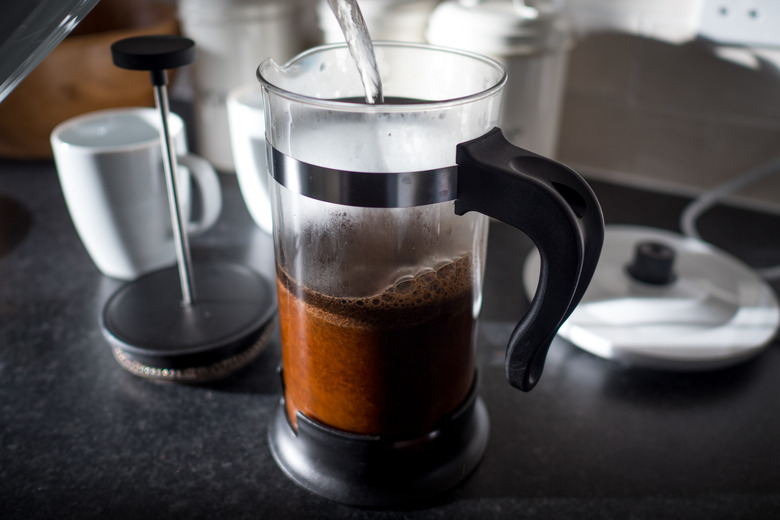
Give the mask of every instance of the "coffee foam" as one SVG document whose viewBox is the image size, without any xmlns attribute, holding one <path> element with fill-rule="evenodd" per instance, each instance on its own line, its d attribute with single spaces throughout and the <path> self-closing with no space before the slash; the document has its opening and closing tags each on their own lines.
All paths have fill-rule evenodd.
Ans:
<svg viewBox="0 0 780 520">
<path fill-rule="evenodd" d="M 319 318 L 341 326 L 365 329 L 382 329 L 413 325 L 430 319 L 434 316 L 444 313 L 456 313 L 472 305 L 473 283 L 472 263 L 470 255 L 464 255 L 449 261 L 440 263 L 434 268 L 425 268 L 414 275 L 404 276 L 380 293 L 366 297 L 335 297 L 326 295 L 304 288 L 293 282 L 284 273 L 280 272 L 280 281 L 288 291 L 304 301 L 308 312 L 316 314 Z"/>
</svg>

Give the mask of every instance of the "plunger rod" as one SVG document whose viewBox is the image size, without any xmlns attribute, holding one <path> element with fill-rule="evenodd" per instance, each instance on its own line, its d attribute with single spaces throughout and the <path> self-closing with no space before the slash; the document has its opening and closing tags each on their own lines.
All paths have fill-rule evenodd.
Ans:
<svg viewBox="0 0 780 520">
<path fill-rule="evenodd" d="M 169 105 L 166 86 L 164 81 L 160 84 L 154 83 L 155 103 L 160 113 L 162 126 L 161 138 L 163 154 L 163 161 L 172 225 L 182 296 L 182 303 L 186 306 L 191 305 L 195 299 L 195 290 L 188 236 L 182 216 L 178 186 L 177 163 L 172 140 L 168 124 L 169 114 Z"/>
</svg>

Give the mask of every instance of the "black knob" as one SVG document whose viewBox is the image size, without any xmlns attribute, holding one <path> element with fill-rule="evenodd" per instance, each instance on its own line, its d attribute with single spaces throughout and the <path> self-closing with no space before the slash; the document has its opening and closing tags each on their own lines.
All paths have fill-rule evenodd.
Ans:
<svg viewBox="0 0 780 520">
<path fill-rule="evenodd" d="M 641 242 L 636 245 L 633 262 L 627 266 L 627 271 L 632 278 L 645 283 L 656 285 L 667 285 L 671 283 L 676 279 L 676 275 L 673 270 L 676 253 L 674 249 L 666 245 L 656 242 Z"/>
<path fill-rule="evenodd" d="M 147 70 L 151 72 L 153 85 L 163 85 L 167 83 L 165 70 L 177 68 L 187 65 L 193 62 L 195 58 L 195 43 L 190 39 L 174 35 L 150 35 L 123 39 L 111 44 L 111 51 L 114 64 L 118 67 L 133 70 Z"/>
</svg>

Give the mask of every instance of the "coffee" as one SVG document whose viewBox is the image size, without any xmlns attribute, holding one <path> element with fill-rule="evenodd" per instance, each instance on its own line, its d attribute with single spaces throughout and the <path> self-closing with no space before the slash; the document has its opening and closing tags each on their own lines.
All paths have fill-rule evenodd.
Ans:
<svg viewBox="0 0 780 520">
<path fill-rule="evenodd" d="M 344 298 L 329 296 L 301 286 L 280 268 L 276 269 L 281 328 L 286 407 L 291 423 L 296 424 L 296 413 L 300 411 L 310 418 L 340 430 L 361 434 L 379 435 L 393 439 L 410 439 L 431 433 L 439 421 L 464 401 L 473 383 L 476 323 L 473 313 L 473 263 L 470 256 L 461 256 L 434 269 L 427 269 L 415 276 L 404 277 L 379 294 L 368 297 Z"/>
</svg>

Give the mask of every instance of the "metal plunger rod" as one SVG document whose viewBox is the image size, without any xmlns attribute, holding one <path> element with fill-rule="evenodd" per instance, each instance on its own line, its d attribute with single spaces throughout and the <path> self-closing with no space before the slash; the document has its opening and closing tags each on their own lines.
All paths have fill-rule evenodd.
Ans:
<svg viewBox="0 0 780 520">
<path fill-rule="evenodd" d="M 167 70 L 191 64 L 195 57 L 194 41 L 174 35 L 148 35 L 128 38 L 116 42 L 111 46 L 112 60 L 119 67 L 131 70 L 145 70 L 150 72 L 156 103 L 161 119 L 161 139 L 165 177 L 182 295 L 182 302 L 186 308 L 194 302 L 195 296 L 193 273 L 188 238 L 179 203 L 180 198 L 177 181 L 177 162 L 168 124 L 169 118 L 169 105 L 166 87 L 167 83 Z"/>
<path fill-rule="evenodd" d="M 176 157 L 168 124 L 169 114 L 169 105 L 166 86 L 164 82 L 160 85 L 155 83 L 154 88 L 155 102 L 161 116 L 162 130 L 160 134 L 163 152 L 163 160 L 172 225 L 182 296 L 182 304 L 191 305 L 195 299 L 195 289 L 189 243 L 179 201 L 179 194 Z"/>
</svg>

